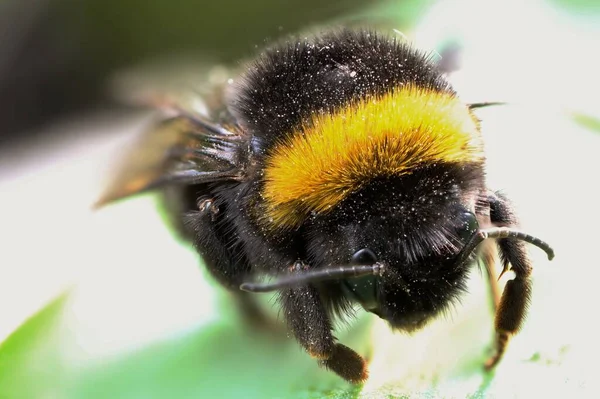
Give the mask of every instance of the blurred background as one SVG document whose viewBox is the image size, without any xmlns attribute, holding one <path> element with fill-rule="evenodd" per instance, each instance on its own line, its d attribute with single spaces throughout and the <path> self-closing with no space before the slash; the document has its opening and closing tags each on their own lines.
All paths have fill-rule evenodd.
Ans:
<svg viewBox="0 0 600 399">
<path fill-rule="evenodd" d="M 594 318 L 596 281 L 600 274 L 595 248 L 596 233 L 600 137 L 599 80 L 600 1 L 537 0 L 517 1 L 446 0 L 222 1 L 6 0 L 0 3 L 0 338 L 0 398 L 143 397 L 507 397 L 553 396 L 594 397 L 599 387 L 592 370 L 600 352 Z M 109 178 L 115 161 L 153 120 L 152 112 L 123 104 L 114 97 L 115 82 L 127 80 L 160 84 L 182 76 L 193 85 L 207 80 L 214 67 L 239 67 L 266 44 L 290 33 L 343 24 L 375 26 L 394 35 L 395 29 L 420 48 L 437 53 L 437 60 L 453 72 L 448 76 L 465 102 L 506 101 L 510 105 L 479 111 L 488 145 L 490 187 L 504 190 L 517 203 L 525 229 L 553 244 L 558 255 L 552 263 L 532 248 L 536 264 L 534 297 L 528 322 L 494 375 L 483 375 L 479 366 L 488 352 L 492 334 L 492 317 L 483 276 L 474 272 L 471 292 L 451 314 L 413 337 L 390 333 L 382 322 L 363 315 L 352 328 L 340 326 L 338 337 L 371 358 L 371 378 L 364 387 L 352 387 L 320 369 L 284 333 L 273 336 L 249 333 L 226 294 L 216 288 L 187 244 L 177 240 L 164 222 L 155 196 L 147 194 L 92 213 L 91 207 Z M 272 308 L 268 295 L 264 306 Z"/>
</svg>

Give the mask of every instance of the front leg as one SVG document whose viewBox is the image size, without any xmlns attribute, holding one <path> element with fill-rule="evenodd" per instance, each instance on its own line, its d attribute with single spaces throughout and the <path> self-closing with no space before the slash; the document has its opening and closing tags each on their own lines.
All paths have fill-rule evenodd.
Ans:
<svg viewBox="0 0 600 399">
<path fill-rule="evenodd" d="M 503 273 L 510 269 L 516 274 L 515 278 L 507 282 L 499 303 L 495 319 L 495 352 L 485 365 L 487 369 L 493 368 L 501 359 L 507 347 L 509 339 L 521 328 L 526 316 L 526 312 L 530 301 L 532 286 L 530 277 L 532 270 L 531 262 L 528 255 L 527 250 L 523 242 L 512 239 L 503 238 L 498 240 L 499 253 L 503 268 Z M 500 227 L 516 227 L 518 222 L 510 203 L 505 197 L 498 193 L 490 196 L 490 217 L 493 224 Z"/>
<path fill-rule="evenodd" d="M 285 317 L 288 325 L 297 340 L 312 357 L 318 359 L 320 365 L 334 372 L 351 383 L 360 383 L 366 380 L 368 375 L 365 360 L 350 348 L 336 342 L 332 334 L 332 325 L 318 292 L 315 288 L 309 285 L 300 287 L 285 289 L 280 292 L 280 298 Z"/>
</svg>

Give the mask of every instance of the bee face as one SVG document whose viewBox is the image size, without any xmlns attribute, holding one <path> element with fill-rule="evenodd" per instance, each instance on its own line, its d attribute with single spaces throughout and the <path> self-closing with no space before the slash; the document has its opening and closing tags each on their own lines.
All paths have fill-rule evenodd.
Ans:
<svg viewBox="0 0 600 399">
<path fill-rule="evenodd" d="M 406 240 L 398 239 L 386 246 L 380 261 L 385 267 L 385 272 L 376 279 L 375 300 L 371 302 L 372 308 L 365 308 L 388 322 L 392 328 L 411 332 L 419 329 L 428 321 L 435 317 L 449 305 L 464 291 L 470 265 L 460 261 L 459 255 L 477 229 L 477 224 L 474 214 L 464 211 L 451 219 L 444 220 L 430 230 L 411 230 L 413 239 L 407 244 L 401 244 Z M 438 237 L 435 246 L 430 240 L 422 237 Z M 355 289 L 354 293 L 360 293 L 360 289 Z"/>
<path fill-rule="evenodd" d="M 366 276 L 344 279 L 341 283 L 342 289 L 348 300 L 359 303 L 366 310 L 388 321 L 392 328 L 410 331 L 416 330 L 444 309 L 464 290 L 468 272 L 468 264 L 459 263 L 459 254 L 478 229 L 478 222 L 474 213 L 470 211 L 472 204 L 462 204 L 458 201 L 460 191 L 455 192 L 456 202 L 445 196 L 444 201 L 411 201 L 404 195 L 400 201 L 399 195 L 379 189 L 370 194 L 364 190 L 358 197 L 356 210 L 349 206 L 341 207 L 339 212 L 345 215 L 331 215 L 335 222 L 329 219 L 315 229 L 312 241 L 310 257 L 315 264 L 324 266 L 341 264 L 366 265 L 378 263 L 384 266 L 386 272 L 379 276 Z M 384 185 L 389 188 L 394 185 L 388 181 Z M 396 186 L 408 182 L 396 182 Z"/>
</svg>

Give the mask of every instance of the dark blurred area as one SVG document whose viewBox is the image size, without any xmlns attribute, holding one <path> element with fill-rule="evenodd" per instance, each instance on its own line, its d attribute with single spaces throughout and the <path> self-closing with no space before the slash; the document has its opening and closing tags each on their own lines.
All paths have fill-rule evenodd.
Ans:
<svg viewBox="0 0 600 399">
<path fill-rule="evenodd" d="M 92 108 L 115 106 L 106 94 L 106 80 L 121 68 L 160 56 L 178 53 L 209 54 L 215 59 L 228 62 L 250 54 L 266 40 L 338 17 L 352 15 L 367 6 L 371 9 L 387 0 L 336 0 L 324 2 L 320 0 L 256 0 L 252 1 L 228 0 L 147 1 L 143 0 L 8 0 L 0 3 L 0 117 L 0 145 L 32 134 L 35 127 L 71 113 Z"/>
</svg>

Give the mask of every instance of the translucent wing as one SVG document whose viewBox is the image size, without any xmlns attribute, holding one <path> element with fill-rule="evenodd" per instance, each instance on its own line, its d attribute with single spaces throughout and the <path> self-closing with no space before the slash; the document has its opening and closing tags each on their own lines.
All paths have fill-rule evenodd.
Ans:
<svg viewBox="0 0 600 399">
<path fill-rule="evenodd" d="M 152 107 L 162 111 L 166 114 L 163 120 L 141 136 L 118 166 L 109 185 L 95 205 L 98 206 L 145 191 L 175 184 L 189 185 L 232 180 L 242 180 L 248 155 L 248 137 L 228 111 L 224 101 L 224 94 L 236 72 L 221 65 L 193 59 L 171 59 L 165 62 L 149 63 L 120 72 L 112 78 L 111 93 L 121 102 Z"/>
<path fill-rule="evenodd" d="M 172 184 L 182 184 L 186 185 L 233 180 L 242 180 L 248 154 L 247 137 L 231 116 L 225 111 L 221 111 L 223 121 L 213 122 L 197 112 L 184 108 L 165 99 L 156 100 L 156 104 L 169 112 L 170 116 L 141 137 L 119 167 L 112 181 L 95 206 L 101 206 L 116 200 L 149 190 Z"/>
</svg>

